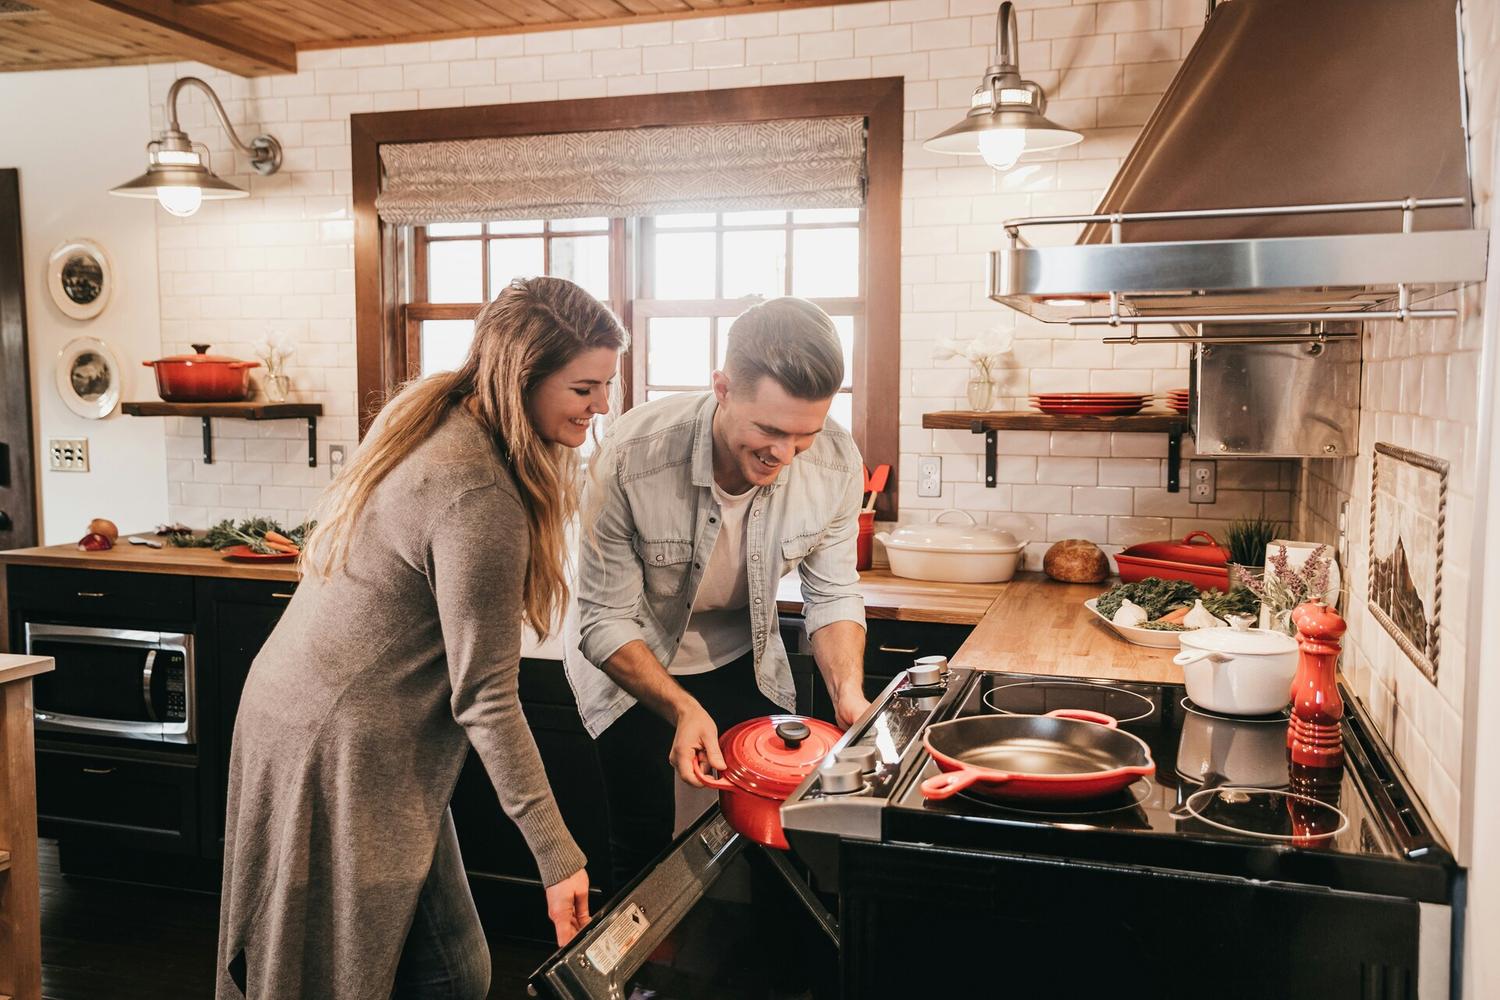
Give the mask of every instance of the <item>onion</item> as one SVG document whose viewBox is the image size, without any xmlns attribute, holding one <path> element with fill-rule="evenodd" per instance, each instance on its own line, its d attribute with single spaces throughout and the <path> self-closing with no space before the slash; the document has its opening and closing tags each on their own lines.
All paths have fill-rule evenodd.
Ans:
<svg viewBox="0 0 1500 1000">
<path fill-rule="evenodd" d="M 108 538 L 112 544 L 118 540 L 119 534 L 117 526 L 110 520 L 102 518 L 95 518 L 88 524 L 88 532 L 95 534 L 102 535 Z"/>
<path fill-rule="evenodd" d="M 91 532 L 84 536 L 78 543 L 78 549 L 86 551 L 99 551 L 108 550 L 113 547 L 113 542 L 106 534 Z"/>
</svg>

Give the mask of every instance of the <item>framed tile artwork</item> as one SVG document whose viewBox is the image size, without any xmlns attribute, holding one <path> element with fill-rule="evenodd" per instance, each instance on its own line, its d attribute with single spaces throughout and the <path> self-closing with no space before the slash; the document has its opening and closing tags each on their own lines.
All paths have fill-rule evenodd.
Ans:
<svg viewBox="0 0 1500 1000">
<path fill-rule="evenodd" d="M 1441 582 L 1448 462 L 1385 443 L 1375 443 L 1372 467 L 1368 606 L 1373 616 L 1392 636 L 1408 657 L 1435 683 L 1439 660 L 1439 621 L 1442 597 Z"/>
</svg>

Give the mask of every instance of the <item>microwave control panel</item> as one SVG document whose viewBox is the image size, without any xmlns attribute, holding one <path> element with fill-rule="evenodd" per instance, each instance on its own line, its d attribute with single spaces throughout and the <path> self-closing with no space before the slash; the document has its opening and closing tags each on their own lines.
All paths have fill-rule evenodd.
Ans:
<svg viewBox="0 0 1500 1000">
<path fill-rule="evenodd" d="M 185 664 L 183 654 L 176 652 L 166 654 L 164 666 L 164 687 L 166 699 L 166 722 L 184 722 L 187 718 L 187 700 Z"/>
</svg>

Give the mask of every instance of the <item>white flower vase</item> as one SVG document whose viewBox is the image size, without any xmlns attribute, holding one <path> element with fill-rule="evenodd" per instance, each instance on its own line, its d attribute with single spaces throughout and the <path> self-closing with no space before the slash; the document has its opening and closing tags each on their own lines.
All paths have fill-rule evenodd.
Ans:
<svg viewBox="0 0 1500 1000">
<path fill-rule="evenodd" d="M 287 400 L 290 389 L 290 380 L 287 375 L 269 375 L 264 378 L 262 385 L 264 393 L 268 402 L 279 403 Z"/>
<path fill-rule="evenodd" d="M 967 385 L 967 399 L 971 411 L 982 412 L 990 411 L 993 399 L 994 391 L 993 381 L 987 373 L 977 371 L 972 373 Z"/>
</svg>

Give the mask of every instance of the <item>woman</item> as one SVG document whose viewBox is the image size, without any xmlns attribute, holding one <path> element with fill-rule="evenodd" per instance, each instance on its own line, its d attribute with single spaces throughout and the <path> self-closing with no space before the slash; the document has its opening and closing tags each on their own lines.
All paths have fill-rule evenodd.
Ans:
<svg viewBox="0 0 1500 1000">
<path fill-rule="evenodd" d="M 392 400 L 347 469 L 324 496 L 323 517 L 303 556 L 304 579 L 248 675 L 236 723 L 230 769 L 219 951 L 218 997 L 345 1000 L 405 997 L 484 998 L 490 962 L 447 808 L 470 744 L 477 750 L 507 814 L 517 823 L 537 860 L 560 944 L 588 920 L 586 860 L 563 825 L 516 695 L 522 619 L 545 635 L 565 599 L 564 534 L 576 503 L 576 456 L 594 416 L 608 411 L 607 394 L 626 335 L 610 312 L 568 280 L 542 277 L 515 281 L 481 312 L 464 366 L 408 385 Z"/>
</svg>

